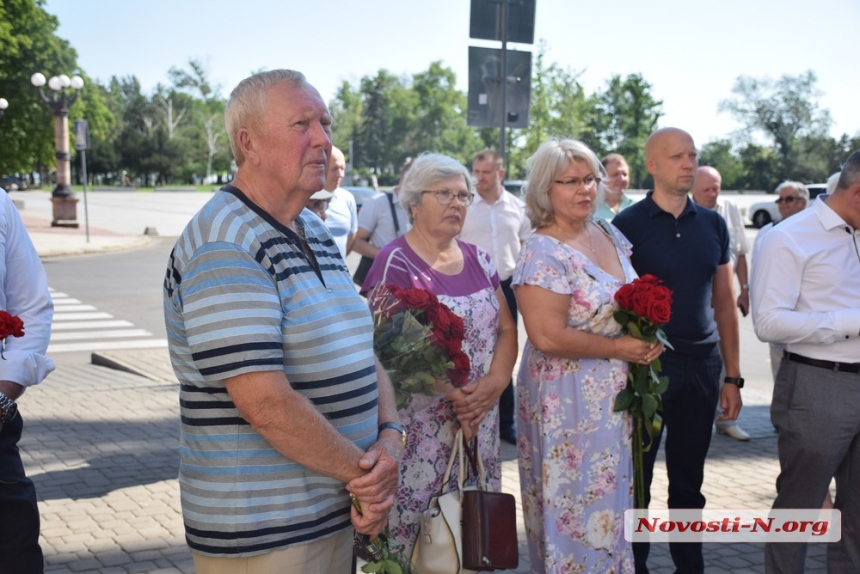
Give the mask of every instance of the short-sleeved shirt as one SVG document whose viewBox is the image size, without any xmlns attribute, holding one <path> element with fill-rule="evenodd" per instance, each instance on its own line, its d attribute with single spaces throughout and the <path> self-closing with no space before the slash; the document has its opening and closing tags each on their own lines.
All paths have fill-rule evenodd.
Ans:
<svg viewBox="0 0 860 574">
<path fill-rule="evenodd" d="M 612 209 L 609 205 L 602 201 L 598 206 L 594 215 L 594 219 L 602 219 L 608 222 L 611 222 L 617 214 Z M 634 204 L 636 200 L 634 200 L 626 194 L 622 194 L 618 212 L 619 213 Z"/>
<path fill-rule="evenodd" d="M 239 189 L 229 186 L 220 191 L 192 218 L 171 253 L 164 286 L 164 308 L 171 360 L 180 385 L 180 491 L 188 545 L 197 552 L 214 555 L 252 555 L 320 539 L 350 526 L 350 504 L 344 483 L 303 466 L 279 453 L 241 417 L 225 388 L 225 379 L 249 372 L 283 371 L 292 388 L 309 399 L 335 429 L 364 450 L 377 440 L 378 398 L 371 314 L 354 288 L 349 274 L 323 222 L 306 209 L 295 219 L 315 257 L 306 256 L 298 236 L 249 200 Z"/>
<path fill-rule="evenodd" d="M 646 197 L 617 215 L 612 222 L 632 243 L 632 263 L 638 275 L 652 274 L 662 280 L 674 292 L 671 319 L 664 329 L 669 340 L 677 353 L 702 356 L 710 354 L 719 339 L 712 304 L 713 280 L 719 266 L 730 262 L 730 239 L 725 220 L 716 212 L 696 205 L 691 199 L 687 198 L 686 206 L 678 218 L 659 207 L 652 199 L 653 191 L 649 191 Z"/>
<path fill-rule="evenodd" d="M 326 211 L 326 218 L 325 223 L 330 232 L 335 243 L 344 260 L 347 254 L 347 243 L 349 236 L 357 232 L 358 224 L 357 211 L 355 198 L 348 190 L 338 187 L 332 193 L 334 194 Z"/>
<path fill-rule="evenodd" d="M 407 232 L 411 226 L 406 212 L 400 204 L 398 196 L 392 192 L 385 192 L 364 203 L 358 215 L 358 227 L 370 232 L 368 241 L 374 246 L 380 249 L 390 242 L 396 237 Z M 394 204 L 394 210 L 397 215 L 399 231 L 396 230 L 393 220 L 391 207 L 389 203 L 389 194 Z"/>
</svg>

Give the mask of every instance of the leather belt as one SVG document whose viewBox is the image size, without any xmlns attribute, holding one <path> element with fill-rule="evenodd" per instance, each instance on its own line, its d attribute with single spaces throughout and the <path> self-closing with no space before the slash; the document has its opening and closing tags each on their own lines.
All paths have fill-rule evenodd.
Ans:
<svg viewBox="0 0 860 574">
<path fill-rule="evenodd" d="M 836 372 L 843 372 L 855 374 L 860 374 L 860 363 L 843 363 L 831 361 L 815 359 L 784 351 L 784 357 L 791 361 L 815 367 L 827 369 Z"/>
</svg>

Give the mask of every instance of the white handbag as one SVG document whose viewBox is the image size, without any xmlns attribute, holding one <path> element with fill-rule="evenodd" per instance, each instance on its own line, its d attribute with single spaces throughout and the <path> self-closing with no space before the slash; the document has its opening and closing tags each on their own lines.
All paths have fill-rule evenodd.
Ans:
<svg viewBox="0 0 860 574">
<path fill-rule="evenodd" d="M 475 571 L 462 568 L 462 529 L 461 520 L 462 514 L 461 499 L 467 472 L 464 460 L 464 452 L 462 430 L 459 430 L 455 438 L 450 459 L 447 466 L 440 495 L 431 499 L 429 506 L 420 516 L 419 532 L 411 558 L 413 571 L 417 574 L 474 574 Z M 458 490 L 454 491 L 450 489 L 451 475 L 455 459 L 459 459 L 457 482 Z"/>
</svg>

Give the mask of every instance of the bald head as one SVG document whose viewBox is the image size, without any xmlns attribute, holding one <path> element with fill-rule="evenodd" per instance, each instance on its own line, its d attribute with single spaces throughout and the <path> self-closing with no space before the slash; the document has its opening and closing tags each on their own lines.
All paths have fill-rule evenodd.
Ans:
<svg viewBox="0 0 860 574">
<path fill-rule="evenodd" d="M 332 192 L 341 185 L 345 172 L 345 156 L 339 148 L 333 146 L 330 158 L 328 162 L 325 185 L 324 190 Z"/>
<path fill-rule="evenodd" d="M 721 176 L 717 170 L 708 166 L 703 166 L 698 168 L 694 184 L 691 192 L 693 200 L 696 204 L 709 209 L 713 209 L 716 207 L 719 194 L 721 190 Z"/>
<path fill-rule="evenodd" d="M 693 185 L 698 164 L 697 153 L 692 137 L 686 132 L 677 128 L 663 128 L 653 133 L 646 142 L 645 147 L 646 169 L 654 178 L 654 187 L 655 193 L 665 193 L 675 196 L 684 196 L 689 192 Z"/>
</svg>

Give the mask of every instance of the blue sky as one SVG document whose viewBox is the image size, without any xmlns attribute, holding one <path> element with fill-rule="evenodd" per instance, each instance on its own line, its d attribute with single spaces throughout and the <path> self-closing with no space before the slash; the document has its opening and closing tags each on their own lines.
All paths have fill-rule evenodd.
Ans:
<svg viewBox="0 0 860 574">
<path fill-rule="evenodd" d="M 355 82 L 384 68 L 395 74 L 410 74 L 426 70 L 432 61 L 440 60 L 456 72 L 460 89 L 467 90 L 468 45 L 495 47 L 499 44 L 469 39 L 470 0 L 439 0 L 424 2 L 405 0 L 232 0 L 47 0 L 45 9 L 60 19 L 59 35 L 69 40 L 79 53 L 78 63 L 91 76 L 105 82 L 112 76 L 137 75 L 146 91 L 168 81 L 167 72 L 171 66 L 184 66 L 192 57 L 203 62 L 213 80 L 226 96 L 235 84 L 255 70 L 285 67 L 302 71 L 328 102 L 342 81 Z M 641 73 L 653 86 L 654 95 L 665 103 L 661 126 L 678 126 L 690 132 L 698 144 L 728 135 L 739 127 L 727 113 L 718 113 L 718 103 L 729 96 L 738 75 L 776 78 L 784 74 L 797 75 L 810 69 L 817 73 L 821 107 L 829 109 L 834 121 L 833 136 L 860 134 L 860 114 L 856 111 L 860 88 L 854 39 L 860 26 L 860 3 L 856 0 L 723 0 L 717 3 L 686 0 L 615 0 L 611 2 L 580 2 L 572 0 L 537 0 L 535 39 L 547 42 L 547 61 L 581 73 L 581 81 L 588 92 L 603 87 L 612 74 Z"/>
</svg>

